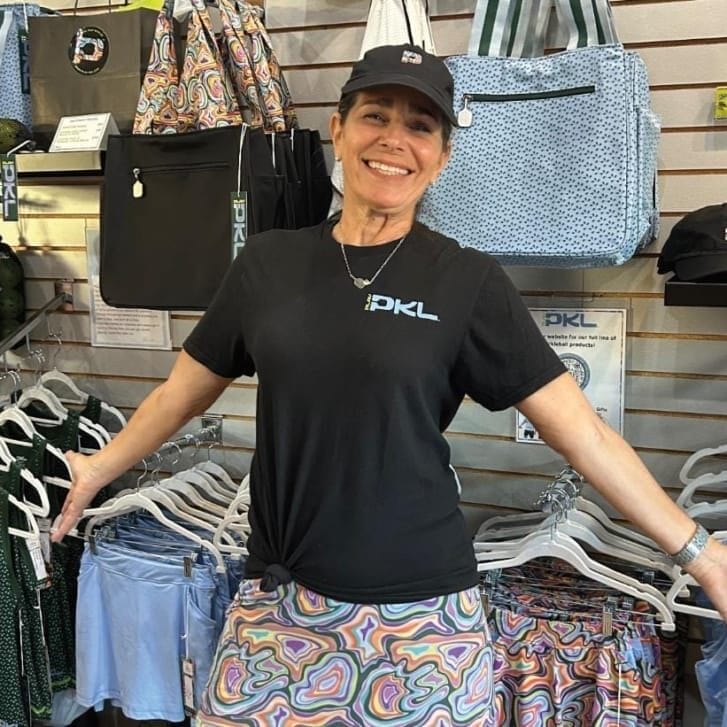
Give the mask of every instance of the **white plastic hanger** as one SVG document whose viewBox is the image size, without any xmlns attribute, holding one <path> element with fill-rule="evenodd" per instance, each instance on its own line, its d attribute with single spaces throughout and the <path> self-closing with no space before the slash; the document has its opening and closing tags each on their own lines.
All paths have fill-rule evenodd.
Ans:
<svg viewBox="0 0 727 727">
<path fill-rule="evenodd" d="M 697 478 L 690 477 L 689 473 L 696 463 L 703 459 L 718 455 L 727 454 L 727 444 L 711 448 L 703 448 L 690 455 L 685 462 L 680 471 L 679 477 L 682 483 L 687 485 Z M 717 474 L 715 473 L 707 473 L 710 474 Z"/>
<path fill-rule="evenodd" d="M 37 417 L 30 417 L 31 421 L 39 425 L 57 426 L 65 421 L 69 413 L 52 392 L 39 386 L 32 386 L 24 389 L 16 405 L 20 409 L 29 404 L 36 402 L 44 404 L 53 418 Z M 110 441 L 110 436 L 107 438 L 102 436 L 95 425 L 84 417 L 80 417 L 79 424 L 79 431 L 85 433 L 98 444 L 98 449 L 101 449 Z M 86 453 L 94 453 L 97 449 L 79 448 L 79 451 Z"/>
<path fill-rule="evenodd" d="M 224 468 L 220 465 L 210 460 L 206 460 L 195 464 L 193 468 L 211 475 L 221 483 L 221 485 L 233 495 L 237 493 L 238 487 Z"/>
<path fill-rule="evenodd" d="M 224 490 L 220 491 L 219 481 L 210 475 L 195 469 L 187 469 L 174 473 L 174 478 L 194 486 L 198 494 L 204 499 L 215 505 L 221 510 L 220 514 L 224 514 L 225 509 L 231 500 L 231 496 Z"/>
<path fill-rule="evenodd" d="M 695 504 L 694 497 L 698 490 L 703 489 L 708 489 L 717 491 L 727 490 L 727 470 L 717 474 L 713 473 L 706 473 L 698 477 L 691 480 L 682 491 L 677 499 L 677 504 L 686 509 Z"/>
<path fill-rule="evenodd" d="M 58 398 L 61 403 L 66 404 L 71 404 L 84 405 L 88 402 L 89 394 L 80 389 L 73 380 L 66 374 L 56 368 L 54 368 L 42 374 L 39 381 L 39 385 L 52 391 Z M 123 428 L 127 422 L 126 418 L 120 410 L 101 400 L 101 410 L 116 420 L 120 426 L 119 429 Z M 65 396 L 61 396 L 58 392 L 59 386 L 65 387 L 65 390 L 71 392 Z"/>
<path fill-rule="evenodd" d="M 235 544 L 226 544 L 222 542 L 222 538 L 228 535 L 227 530 L 232 530 L 241 536 L 246 541 L 250 533 L 250 528 L 245 512 L 244 516 L 235 515 L 224 518 L 219 524 L 217 529 L 213 537 L 213 544 L 222 552 L 227 553 L 235 557 L 247 556 L 249 553 L 246 547 Z"/>
<path fill-rule="evenodd" d="M 0 411 L 0 424 L 11 422 L 18 426 L 25 435 L 27 440 L 12 439 L 7 437 L 0 437 L 0 440 L 7 444 L 28 447 L 33 447 L 32 440 L 34 436 L 39 436 L 45 440 L 44 436 L 37 431 L 32 421 L 25 412 L 13 406 Z M 71 485 L 71 473 L 69 465 L 63 452 L 46 440 L 44 449 L 62 463 L 70 478 L 66 479 L 55 476 L 44 476 L 42 482 L 70 489 Z"/>
<path fill-rule="evenodd" d="M 592 559 L 575 539 L 556 529 L 544 529 L 525 537 L 517 550 L 502 557 L 502 553 L 477 551 L 478 571 L 483 571 L 513 567 L 541 557 L 551 557 L 566 561 L 584 575 L 590 579 L 649 603 L 654 607 L 661 622 L 661 629 L 675 631 L 675 626 L 673 614 L 664 596 L 655 588 L 603 565 Z"/>
<path fill-rule="evenodd" d="M 225 515 L 225 508 L 204 498 L 192 483 L 179 478 L 177 474 L 174 475 L 159 482 L 157 486 L 167 491 L 174 492 L 184 496 L 187 502 L 199 509 L 200 513 L 210 516 L 213 522 L 216 522 Z"/>
<path fill-rule="evenodd" d="M 38 494 L 40 501 L 40 505 L 30 502 L 25 503 L 32 514 L 41 517 L 47 517 L 50 512 L 50 505 L 46 489 L 43 483 L 33 475 L 31 471 L 23 467 L 20 471 L 20 475 L 24 483 L 29 484 Z M 16 460 L 7 447 L 5 441 L 0 438 L 0 470 L 6 472 L 10 470 L 10 464 Z"/>
<path fill-rule="evenodd" d="M 140 509 L 150 513 L 161 523 L 170 529 L 209 551 L 215 559 L 217 572 L 222 573 L 226 571 L 223 557 L 219 550 L 210 542 L 202 538 L 166 516 L 155 501 L 140 492 L 124 495 L 114 499 L 97 508 L 86 509 L 84 516 L 91 516 L 85 527 L 85 535 L 87 539 L 91 537 L 94 527 L 100 522 L 123 513 L 135 511 Z"/>
<path fill-rule="evenodd" d="M 40 532 L 35 517 L 28 504 L 20 501 L 12 495 L 8 494 L 8 502 L 25 514 L 29 526 L 29 530 L 22 530 L 12 527 L 8 527 L 8 533 L 12 535 L 26 539 L 40 539 Z"/>
</svg>

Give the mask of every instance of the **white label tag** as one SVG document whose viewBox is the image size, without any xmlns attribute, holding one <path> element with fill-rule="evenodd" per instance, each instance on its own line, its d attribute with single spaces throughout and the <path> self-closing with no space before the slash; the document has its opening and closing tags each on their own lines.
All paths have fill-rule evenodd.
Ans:
<svg viewBox="0 0 727 727">
<path fill-rule="evenodd" d="M 32 537 L 26 540 L 36 577 L 39 581 L 43 581 L 48 578 L 40 540 L 38 537 Z"/>
<path fill-rule="evenodd" d="M 194 690 L 194 676 L 195 670 L 192 658 L 182 658 L 183 703 L 186 715 L 192 716 L 196 714 Z"/>
<path fill-rule="evenodd" d="M 37 522 L 40 533 L 40 541 L 43 557 L 46 564 L 51 564 L 51 549 L 50 536 L 51 520 L 47 518 L 38 518 Z"/>
</svg>

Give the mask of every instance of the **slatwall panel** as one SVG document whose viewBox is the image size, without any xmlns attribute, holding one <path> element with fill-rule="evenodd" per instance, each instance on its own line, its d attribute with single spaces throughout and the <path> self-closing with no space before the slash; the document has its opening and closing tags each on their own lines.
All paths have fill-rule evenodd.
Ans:
<svg viewBox="0 0 727 727">
<path fill-rule="evenodd" d="M 614 19 L 626 45 L 640 52 L 648 66 L 654 106 L 664 125 L 659 157 L 662 228 L 655 246 L 620 268 L 577 271 L 509 268 L 512 278 L 532 306 L 589 305 L 599 307 L 627 307 L 628 320 L 625 436 L 672 495 L 679 491 L 678 471 L 686 456 L 695 449 L 727 442 L 727 317 L 724 309 L 665 308 L 662 301 L 663 279 L 655 273 L 656 257 L 673 224 L 687 211 L 727 199 L 727 123 L 712 121 L 713 86 L 727 84 L 727 2 L 723 0 L 613 0 Z M 21 223 L 0 223 L 0 235 L 18 248 L 26 268 L 29 308 L 36 309 L 53 295 L 53 280 L 66 276 L 75 280 L 75 313 L 53 315 L 52 326 L 62 331 L 64 343 L 56 364 L 78 378 L 79 384 L 131 413 L 145 395 L 166 376 L 181 345 L 199 315 L 180 312 L 172 314 L 173 353 L 90 348 L 85 241 L 86 228 L 99 227 L 99 180 L 52 180 L 24 182 L 20 189 Z M 320 129 L 327 140 L 328 118 L 361 43 L 369 0 L 267 0 L 266 20 L 305 125 Z M 447 433 L 453 462 L 462 477 L 464 508 L 473 526 L 494 509 L 530 509 L 538 493 L 562 464 L 548 448 L 514 443 L 514 413 L 490 414 L 470 401 L 465 401 Z M 225 414 L 224 447 L 214 455 L 234 471 L 244 472 L 254 448 L 255 381 L 239 380 L 212 406 L 212 412 Z M 430 0 L 433 30 L 440 54 L 464 52 L 475 0 Z M 67 12 L 73 3 L 69 0 L 47 0 L 46 5 Z M 79 0 L 80 8 L 104 9 L 99 0 Z"/>
</svg>

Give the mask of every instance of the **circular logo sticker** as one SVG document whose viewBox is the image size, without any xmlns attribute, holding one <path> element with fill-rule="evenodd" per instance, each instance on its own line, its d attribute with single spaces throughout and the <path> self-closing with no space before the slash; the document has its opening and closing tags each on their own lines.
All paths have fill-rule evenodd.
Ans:
<svg viewBox="0 0 727 727">
<path fill-rule="evenodd" d="M 98 73 L 106 63 L 109 51 L 109 41 L 107 35 L 102 29 L 95 27 L 84 27 L 78 29 L 71 40 L 69 48 L 69 58 L 74 69 L 79 73 L 85 75 L 92 75 Z"/>
<path fill-rule="evenodd" d="M 582 358 L 576 354 L 568 353 L 559 355 L 561 360 L 582 390 L 586 388 L 590 380 L 591 374 L 589 364 Z"/>
</svg>

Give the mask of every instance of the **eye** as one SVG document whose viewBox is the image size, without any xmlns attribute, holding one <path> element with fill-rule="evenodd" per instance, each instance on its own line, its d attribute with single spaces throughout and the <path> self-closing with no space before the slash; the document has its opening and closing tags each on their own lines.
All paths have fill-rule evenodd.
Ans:
<svg viewBox="0 0 727 727">
<path fill-rule="evenodd" d="M 372 111 L 365 113 L 364 118 L 371 120 L 375 122 L 379 122 L 383 123 L 385 120 L 384 116 L 380 112 L 376 111 Z"/>
<path fill-rule="evenodd" d="M 410 127 L 412 130 L 424 133 L 433 133 L 435 129 L 434 123 L 425 119 L 417 119 L 410 122 Z"/>
</svg>

